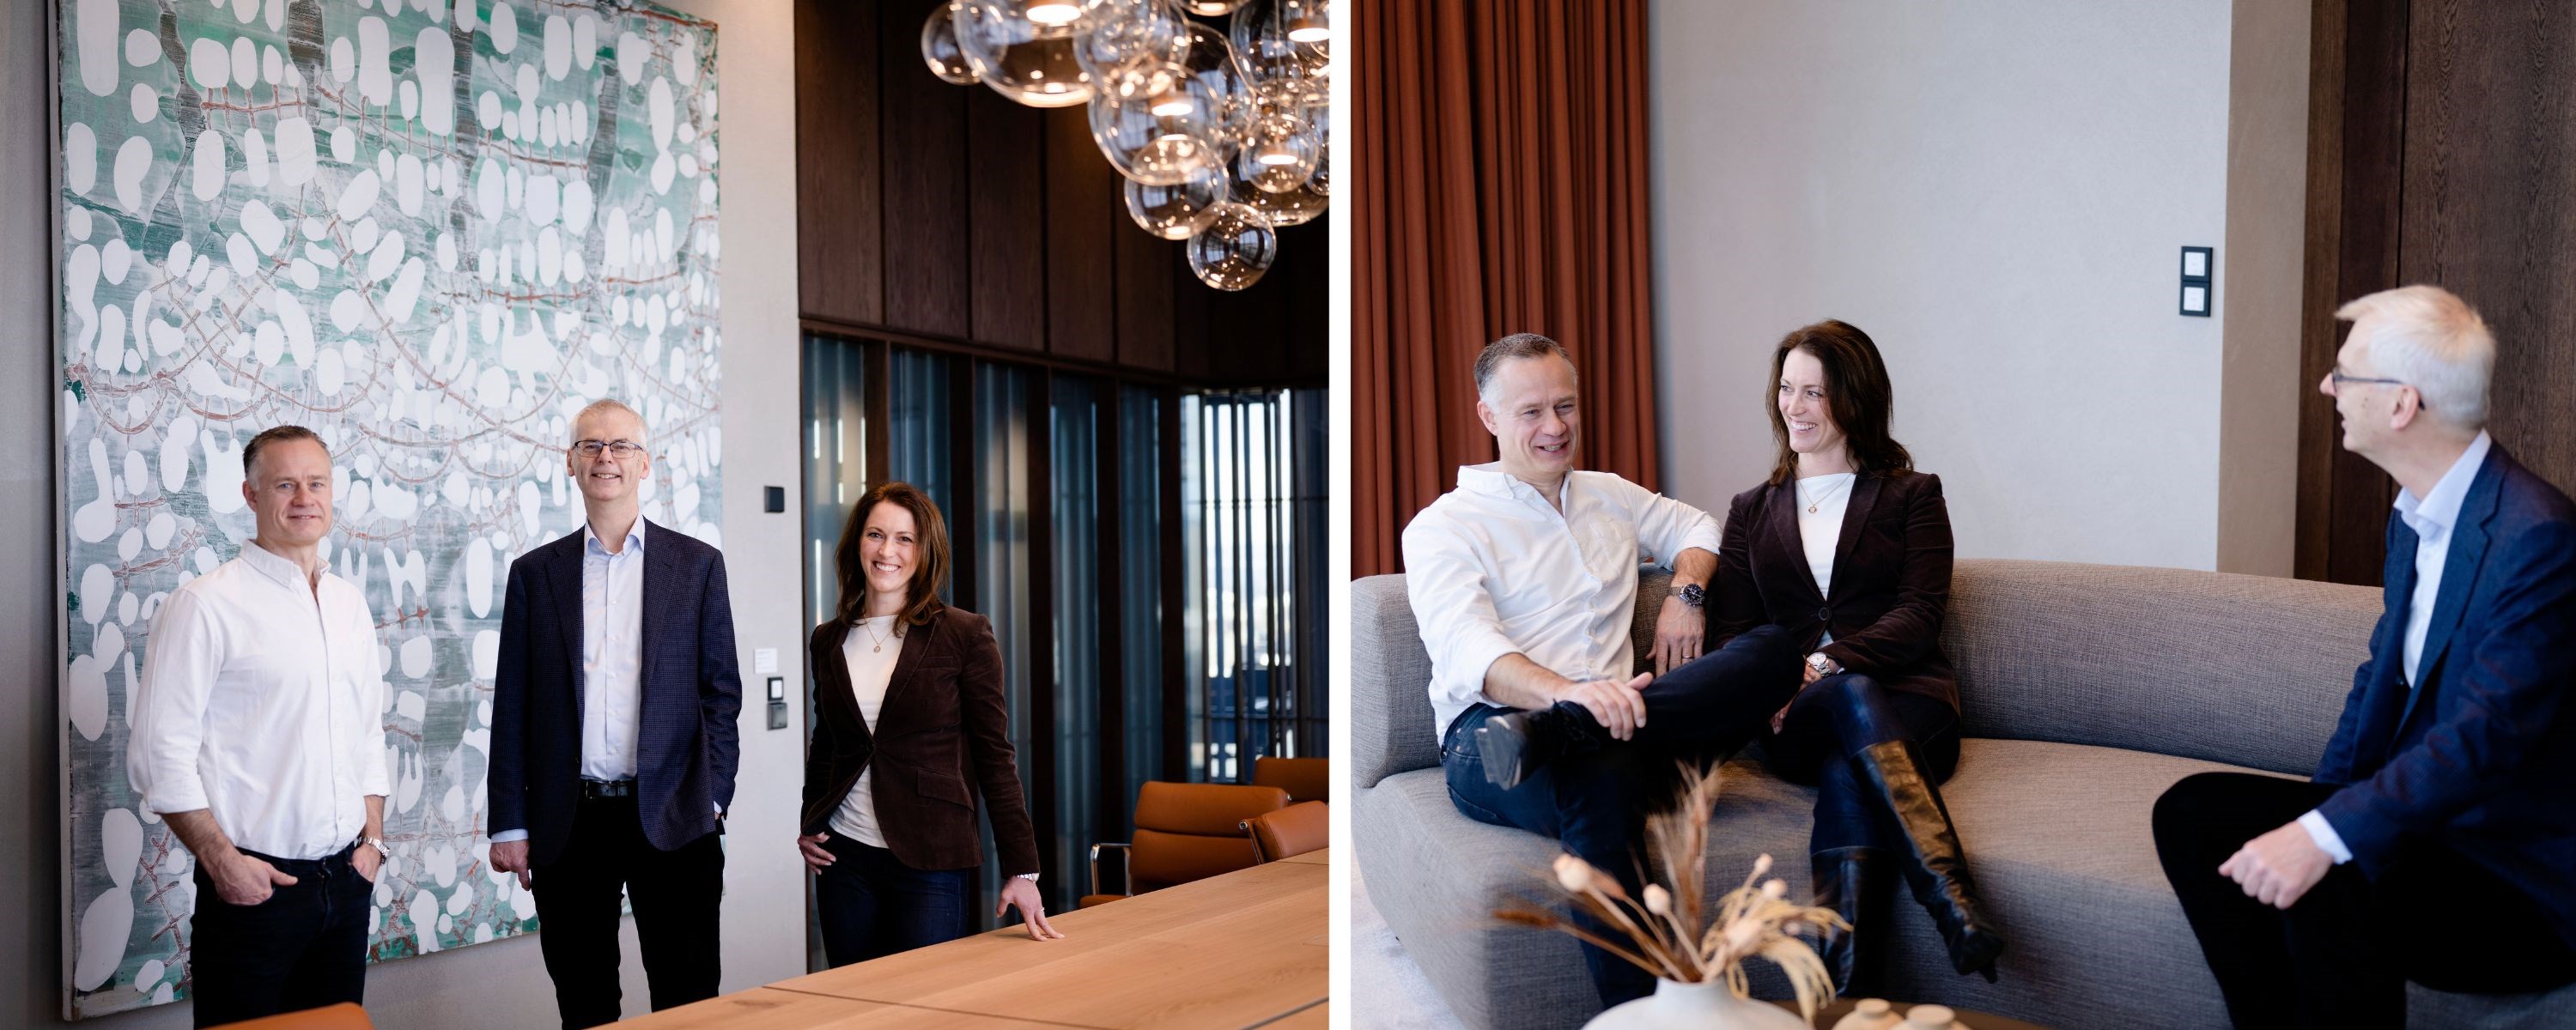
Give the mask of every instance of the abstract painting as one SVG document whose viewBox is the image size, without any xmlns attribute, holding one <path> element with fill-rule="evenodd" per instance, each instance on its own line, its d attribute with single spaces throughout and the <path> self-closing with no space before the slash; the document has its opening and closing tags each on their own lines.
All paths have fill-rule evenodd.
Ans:
<svg viewBox="0 0 2576 1030">
<path fill-rule="evenodd" d="M 62 673 L 67 1014 L 78 1019 L 187 997 L 191 858 L 127 783 L 129 700 L 158 606 L 175 587 L 233 557 L 254 533 L 242 496 L 241 444 L 267 426 L 297 423 L 320 432 L 334 453 L 336 525 L 326 545 L 330 568 L 361 587 L 375 615 L 391 690 L 382 723 L 394 781 L 385 827 L 392 854 L 375 890 L 369 957 L 382 961 L 531 931 L 533 899 L 486 861 L 485 776 L 502 585 L 511 558 L 579 527 L 583 507 L 562 462 L 572 414 L 599 397 L 625 400 L 648 419 L 655 462 L 644 514 L 680 531 L 720 543 L 716 30 L 708 21 L 632 0 L 59 0 L 59 354 L 66 661 Z"/>
</svg>

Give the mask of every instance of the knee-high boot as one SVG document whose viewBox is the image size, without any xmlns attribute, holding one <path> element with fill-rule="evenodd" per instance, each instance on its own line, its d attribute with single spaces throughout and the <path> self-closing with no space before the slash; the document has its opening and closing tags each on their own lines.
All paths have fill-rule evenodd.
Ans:
<svg viewBox="0 0 2576 1030">
<path fill-rule="evenodd" d="M 1827 849 L 1810 855 L 1814 905 L 1832 910 L 1850 925 L 1850 930 L 1828 933 L 1821 942 L 1820 955 L 1831 975 L 1838 994 L 1849 997 L 1867 997 L 1884 995 L 1885 937 L 1889 930 L 1894 868 L 1885 850 L 1858 846 Z"/>
<path fill-rule="evenodd" d="M 1901 868 L 1918 902 L 1925 908 L 1945 942 L 1953 968 L 1961 974 L 1976 972 L 1994 980 L 1994 963 L 2006 944 L 1981 911 L 1955 827 L 1912 742 L 1899 740 L 1872 744 L 1850 758 L 1862 781 L 1875 789 L 1890 810 L 1908 853 Z"/>
</svg>

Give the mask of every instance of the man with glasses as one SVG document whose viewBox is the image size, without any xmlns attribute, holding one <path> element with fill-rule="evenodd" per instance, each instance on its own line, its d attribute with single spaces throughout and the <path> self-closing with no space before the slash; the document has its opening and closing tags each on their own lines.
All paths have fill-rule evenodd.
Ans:
<svg viewBox="0 0 2576 1030">
<path fill-rule="evenodd" d="M 154 614 L 132 708 L 129 780 L 148 810 L 163 817 L 194 859 L 195 902 L 191 956 L 195 1025 L 211 1026 L 344 1002 L 362 1002 L 373 882 L 385 857 L 381 822 L 389 784 L 385 730 L 386 690 L 376 621 L 358 585 L 328 572 L 322 547 L 332 526 L 333 470 L 321 437 L 301 426 L 278 426 L 257 434 L 243 448 L 243 496 L 254 515 L 256 531 L 233 558 L 172 591 Z"/>
<path fill-rule="evenodd" d="M 626 404 L 601 399 L 576 417 L 565 470 L 582 492 L 587 518 L 581 530 L 529 551 L 510 566 L 494 691 L 488 809 L 492 868 L 516 874 L 538 903 L 541 948 L 567 1029 L 615 1022 L 621 1015 L 619 928 L 621 893 L 631 899 L 654 1011 L 715 996 L 718 985 L 724 856 L 720 825 L 734 792 L 740 686 L 724 562 L 715 547 L 640 518 L 638 489 L 653 467 L 643 420 Z"/>
<path fill-rule="evenodd" d="M 2480 317 L 2457 297 L 2427 285 L 2364 296 L 2336 313 L 2355 324 L 2320 392 L 2334 398 L 2346 447 L 2387 471 L 2402 486 L 2388 529 L 2384 611 L 2312 783 L 2231 772 L 2186 777 L 2157 802 L 2153 826 L 2161 860 L 2238 1027 L 2403 1025 L 2406 981 L 2463 993 L 2531 993 L 2576 981 L 2576 804 L 2565 796 L 2576 775 L 2576 589 L 2576 504 L 2498 448 L 2483 428 L 2495 345 Z"/>
</svg>

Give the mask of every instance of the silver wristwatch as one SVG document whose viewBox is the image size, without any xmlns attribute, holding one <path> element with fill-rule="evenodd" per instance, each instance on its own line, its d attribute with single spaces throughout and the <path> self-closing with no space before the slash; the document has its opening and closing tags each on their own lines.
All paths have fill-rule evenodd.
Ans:
<svg viewBox="0 0 2576 1030">
<path fill-rule="evenodd" d="M 377 837 L 362 837 L 358 843 L 374 848 L 377 852 L 381 860 L 390 859 L 390 853 L 384 841 Z"/>
<path fill-rule="evenodd" d="M 1832 675 L 1839 671 L 1839 666 L 1827 655 L 1821 651 L 1810 654 L 1806 659 L 1806 664 L 1819 675 Z"/>
<path fill-rule="evenodd" d="M 1032 872 L 1031 873 L 1015 874 L 1016 878 L 1035 883 L 1040 879 L 1040 873 Z"/>
</svg>

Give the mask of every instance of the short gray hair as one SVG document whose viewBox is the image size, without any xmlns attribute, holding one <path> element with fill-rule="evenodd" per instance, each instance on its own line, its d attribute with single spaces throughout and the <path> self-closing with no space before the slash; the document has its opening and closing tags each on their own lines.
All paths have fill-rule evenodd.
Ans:
<svg viewBox="0 0 2576 1030">
<path fill-rule="evenodd" d="M 586 405 L 576 414 L 571 423 L 572 432 L 578 434 L 577 426 L 582 419 L 601 412 L 611 410 L 622 411 L 635 419 L 639 425 L 645 427 L 645 435 L 649 438 L 650 430 L 643 416 L 629 405 L 612 398 L 602 398 Z M 633 441 L 641 443 L 646 441 Z"/>
<path fill-rule="evenodd" d="M 1553 339 L 1534 333 L 1516 333 L 1492 342 L 1483 348 L 1474 364 L 1474 375 L 1478 396 L 1485 397 L 1493 378 L 1502 363 L 1507 360 L 1553 356 L 1566 361 L 1570 367 L 1574 365 L 1566 349 Z"/>
<path fill-rule="evenodd" d="M 2481 317 L 2459 297 L 2434 285 L 2414 285 L 2374 293 L 2348 302 L 2334 313 L 2340 320 L 2373 320 L 2375 330 L 2365 338 L 2368 355 L 2380 375 L 2399 380 L 2419 391 L 2427 414 L 2452 426 L 2472 431 L 2484 428 L 2488 407 L 2488 392 L 2495 359 L 2495 341 Z"/>
</svg>

